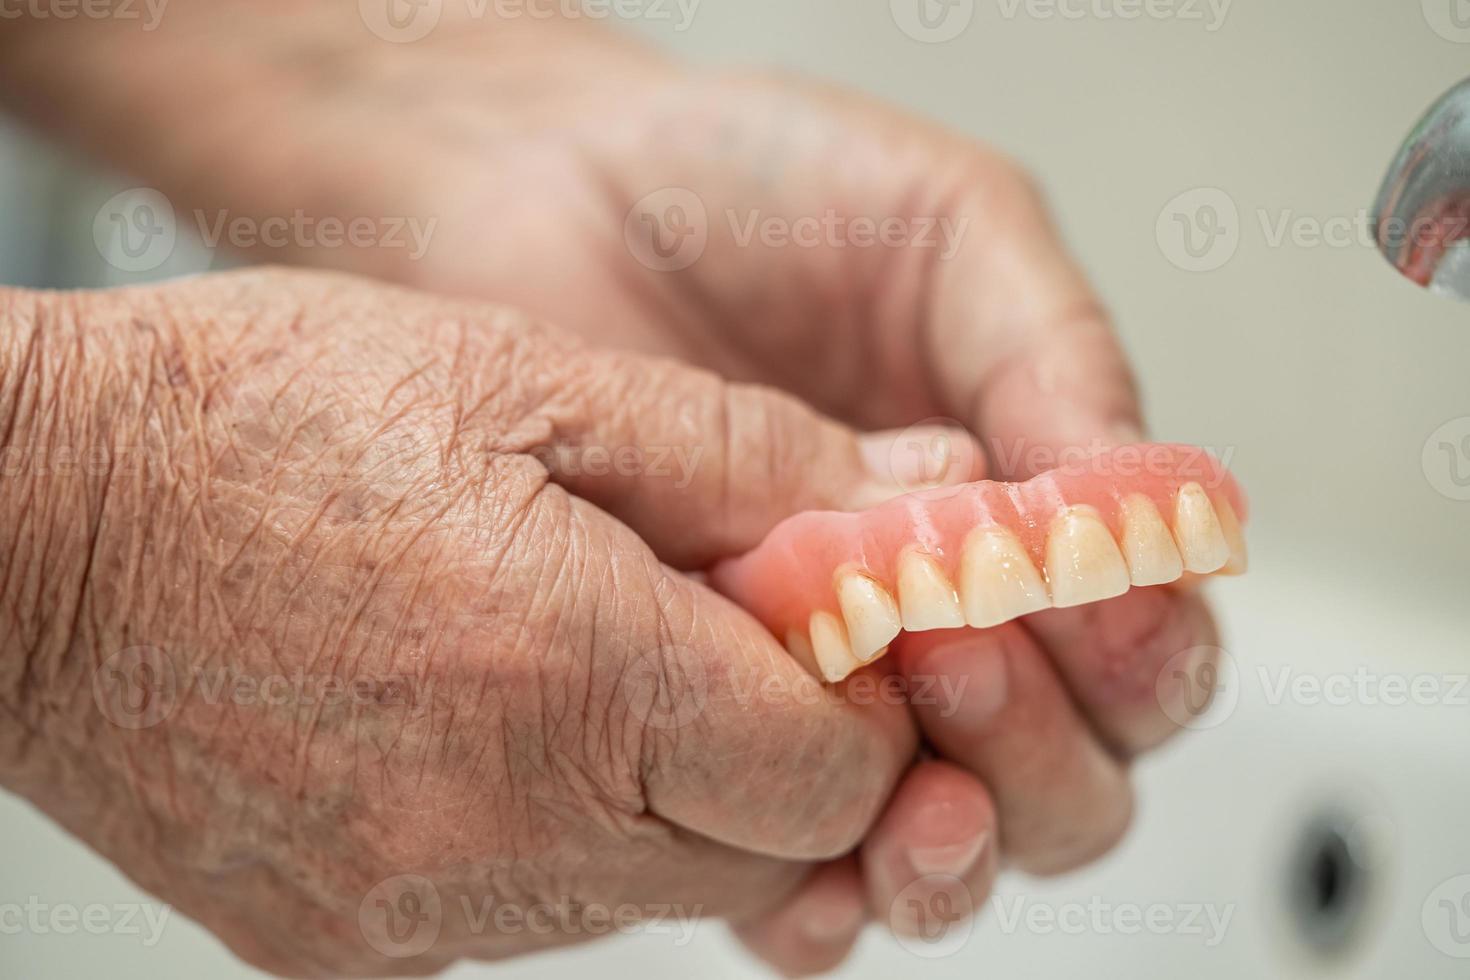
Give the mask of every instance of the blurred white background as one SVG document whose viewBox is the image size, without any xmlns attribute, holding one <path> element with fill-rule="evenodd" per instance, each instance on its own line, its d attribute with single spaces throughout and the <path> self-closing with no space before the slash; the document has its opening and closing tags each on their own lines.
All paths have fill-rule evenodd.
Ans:
<svg viewBox="0 0 1470 980">
<path fill-rule="evenodd" d="M 844 82 L 938 119 L 1027 162 L 1047 189 L 1059 222 L 1109 304 L 1141 378 L 1156 436 L 1226 451 L 1252 499 L 1253 574 L 1220 590 L 1236 690 L 1202 731 L 1141 766 L 1141 818 L 1124 848 L 1097 869 L 1045 885 L 1004 878 L 1001 902 L 1233 908 L 1232 922 L 1218 946 L 1178 929 L 1162 935 L 1012 926 L 990 906 L 975 934 L 953 955 L 924 960 L 873 934 L 847 969 L 854 975 L 1010 976 L 1470 976 L 1470 885 L 1453 879 L 1470 871 L 1470 707 L 1447 691 L 1470 667 L 1464 594 L 1470 581 L 1470 498 L 1470 454 L 1470 310 L 1414 288 L 1387 267 L 1360 230 L 1392 154 L 1428 103 L 1470 71 L 1470 6 L 1459 0 L 1374 3 L 1171 0 L 953 0 L 932 5 L 944 42 L 915 39 L 914 0 L 700 0 L 685 30 L 673 2 L 626 26 L 703 63 L 782 66 Z M 0 130 L 0 281 L 28 285 L 85 286 L 110 282 L 91 237 L 97 207 L 128 181 L 94 173 L 15 131 Z M 7 934 L 0 918 L 0 971 L 15 976 L 248 974 L 197 929 L 173 919 L 156 947 L 125 936 Z M 38 895 L 57 901 L 137 902 L 137 893 L 14 800 L 0 798 L 5 860 L 0 905 Z M 745 975 L 755 970 L 708 924 L 688 948 L 656 935 L 494 968 L 498 975 Z M 1393 705 L 1357 696 L 1342 704 L 1273 695 L 1282 671 L 1324 677 L 1361 669 L 1398 677 L 1433 676 L 1444 683 L 1434 704 Z M 1179 236 L 1190 221 L 1201 236 L 1212 213 L 1222 234 L 1192 259 Z M 180 270 L 210 261 L 204 252 L 180 258 Z"/>
</svg>

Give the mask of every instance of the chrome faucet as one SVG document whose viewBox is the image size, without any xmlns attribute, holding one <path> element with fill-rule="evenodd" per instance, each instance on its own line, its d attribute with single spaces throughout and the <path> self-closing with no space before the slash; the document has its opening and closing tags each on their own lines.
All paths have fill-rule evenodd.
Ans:
<svg viewBox="0 0 1470 980">
<path fill-rule="evenodd" d="M 1415 126 L 1399 151 L 1382 184 L 1371 216 L 1379 251 L 1407 278 L 1440 294 L 1470 302 L 1470 79 L 1464 80 L 1445 93 Z"/>
</svg>

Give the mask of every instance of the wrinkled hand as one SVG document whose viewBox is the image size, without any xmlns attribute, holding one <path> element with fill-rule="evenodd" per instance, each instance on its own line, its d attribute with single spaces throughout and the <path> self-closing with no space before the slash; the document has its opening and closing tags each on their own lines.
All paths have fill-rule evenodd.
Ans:
<svg viewBox="0 0 1470 980">
<path fill-rule="evenodd" d="M 351 5 L 218 0 L 170 15 L 159 29 L 118 43 L 117 31 L 94 22 L 40 23 L 4 50 L 5 98 L 39 122 L 63 130 L 166 191 L 178 206 L 265 220 L 305 211 L 344 218 L 403 216 L 436 223 L 428 249 L 272 247 L 258 253 L 275 261 L 331 265 L 444 292 L 507 302 L 606 347 L 673 356 L 730 378 L 781 387 L 852 426 L 892 429 L 935 417 L 952 429 L 941 479 L 1020 478 L 1053 465 L 1065 448 L 1136 439 L 1140 421 L 1133 385 L 1103 310 L 1053 229 L 1032 181 L 1013 163 L 966 139 L 860 97 L 793 78 L 691 72 L 584 22 L 469 18 L 453 3 L 427 38 L 393 45 L 367 31 Z M 978 905 L 1000 860 L 1037 873 L 1070 868 L 1106 850 L 1126 828 L 1131 808 L 1127 760 L 1172 734 L 1189 711 L 1161 700 L 1157 680 L 1183 665 L 1203 680 L 1215 631 L 1198 595 L 1141 588 L 1108 603 L 1044 613 L 997 630 L 905 638 L 888 657 L 910 677 L 944 677 L 960 701 L 913 706 L 920 732 L 941 758 L 911 768 L 855 857 L 822 867 L 776 914 L 747 917 L 741 933 L 759 952 L 789 973 L 825 969 L 843 957 L 866 914 L 912 932 L 908 909 L 941 899 L 952 909 Z M 732 531 L 671 495 L 600 503 L 628 522 L 664 560 L 683 569 L 750 545 L 773 513 L 752 516 Z M 869 458 L 891 466 L 889 482 L 913 485 L 904 461 L 932 460 L 929 429 L 869 442 Z M 181 86 L 135 65 L 180 63 L 212 84 Z M 825 466 L 792 464 L 790 472 L 821 487 Z M 808 506 L 817 491 L 785 494 L 771 508 Z M 34 84 L 61 74 L 63 87 Z"/>
<path fill-rule="evenodd" d="M 974 142 L 852 94 L 787 77 L 690 73 L 605 37 L 584 37 L 566 70 L 509 106 L 484 97 L 517 69 L 476 55 L 489 33 L 446 31 L 403 54 L 397 84 L 439 95 L 416 105 L 404 171 L 426 175 L 418 212 L 442 218 L 426 260 L 380 271 L 445 291 L 506 297 L 606 344 L 672 354 L 732 377 L 776 385 L 855 426 L 892 429 L 925 420 L 951 427 L 948 478 L 1024 478 L 1056 465 L 1067 450 L 1136 440 L 1141 426 L 1135 387 L 1105 312 L 1055 231 L 1033 182 L 1017 165 Z M 1038 874 L 1068 870 L 1107 851 L 1125 831 L 1133 808 L 1127 762 L 1176 732 L 1197 708 L 1170 701 L 1187 693 L 1167 679 L 1181 665 L 1202 682 L 1217 641 L 1212 619 L 1198 594 L 1143 588 L 1106 603 L 1040 614 L 1000 629 L 901 637 L 893 652 L 909 677 L 947 678 L 960 701 L 914 706 L 921 732 L 940 757 L 912 771 L 859 855 L 862 883 L 843 868 L 821 875 L 779 915 L 747 924 L 742 933 L 758 952 L 790 973 L 825 969 L 841 959 L 850 936 L 815 941 L 799 928 L 811 908 L 839 903 L 914 933 L 914 908 L 979 909 L 999 860 Z M 912 430 L 886 456 L 901 483 L 916 456 L 933 461 L 930 430 Z"/>
<path fill-rule="evenodd" d="M 459 957 L 497 957 L 599 934 L 596 920 L 545 929 L 536 908 L 747 917 L 770 910 L 818 860 L 848 852 L 869 828 L 915 748 L 901 700 L 859 705 L 826 695 L 750 617 L 665 562 L 691 566 L 751 545 L 780 514 L 872 492 L 853 435 L 783 395 L 733 384 L 670 362 L 597 351 L 509 309 L 432 298 L 337 275 L 256 271 L 91 295 L 0 294 L 0 424 L 8 485 L 0 500 L 3 544 L 0 775 L 150 890 L 199 919 L 249 961 L 286 974 L 396 974 L 434 970 Z M 532 926 L 487 926 L 484 915 L 509 906 Z M 421 930 L 394 914 L 434 916 Z M 816 928 L 857 928 L 815 915 Z"/>
</svg>

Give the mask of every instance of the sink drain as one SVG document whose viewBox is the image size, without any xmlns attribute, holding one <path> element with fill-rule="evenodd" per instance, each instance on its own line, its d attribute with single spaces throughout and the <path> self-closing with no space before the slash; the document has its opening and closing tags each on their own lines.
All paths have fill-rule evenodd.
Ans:
<svg viewBox="0 0 1470 980">
<path fill-rule="evenodd" d="M 1288 904 L 1297 934 L 1305 945 L 1323 955 L 1335 954 L 1348 946 L 1359 933 L 1368 908 L 1373 876 L 1369 856 L 1363 852 L 1370 846 L 1355 829 L 1355 825 L 1338 814 L 1317 817 L 1305 827 L 1294 851 L 1289 869 Z"/>
</svg>

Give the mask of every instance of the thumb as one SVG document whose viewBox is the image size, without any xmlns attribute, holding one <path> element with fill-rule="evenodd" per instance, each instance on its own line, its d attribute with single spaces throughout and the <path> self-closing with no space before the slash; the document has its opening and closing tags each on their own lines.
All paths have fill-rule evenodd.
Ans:
<svg viewBox="0 0 1470 980">
<path fill-rule="evenodd" d="M 629 525 L 668 565 L 696 569 L 755 547 L 776 522 L 801 510 L 854 510 L 921 487 L 962 482 L 979 477 L 980 449 L 964 431 L 927 426 L 861 435 L 774 388 L 728 382 L 711 373 L 673 361 L 581 348 L 555 370 L 554 394 L 540 403 L 551 430 L 530 451 L 541 459 L 554 481 Z"/>
</svg>

